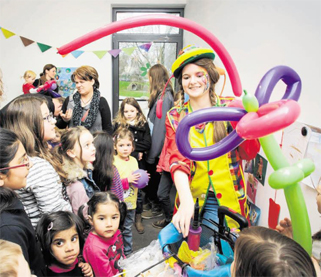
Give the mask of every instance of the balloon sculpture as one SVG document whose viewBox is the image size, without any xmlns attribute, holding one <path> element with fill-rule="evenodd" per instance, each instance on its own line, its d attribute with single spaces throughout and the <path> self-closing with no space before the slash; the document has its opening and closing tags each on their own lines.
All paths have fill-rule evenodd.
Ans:
<svg viewBox="0 0 321 277">
<path fill-rule="evenodd" d="M 177 141 L 178 149 L 188 158 L 194 160 L 208 160 L 222 155 L 232 150 L 246 139 L 259 138 L 263 149 L 270 163 L 276 171 L 270 176 L 269 181 L 272 187 L 284 189 L 286 198 L 290 213 L 293 226 L 293 237 L 299 243 L 311 254 L 311 234 L 310 225 L 304 200 L 298 182 L 311 173 L 314 169 L 314 165 L 310 161 L 304 160 L 290 167 L 274 138 L 271 134 L 291 124 L 298 116 L 300 109 L 296 102 L 299 98 L 301 89 L 301 81 L 297 73 L 287 66 L 279 66 L 270 70 L 262 79 L 255 94 L 258 103 L 249 96 L 244 96 L 244 106 L 246 110 L 242 108 L 229 108 L 215 107 L 197 111 L 187 115 L 179 124 L 176 137 L 185 138 Z M 157 14 L 134 17 L 114 22 L 91 32 L 59 48 L 57 53 L 64 55 L 105 36 L 127 29 L 149 25 L 166 25 L 180 28 L 192 32 L 209 44 L 220 58 L 229 76 L 234 96 L 242 96 L 242 87 L 238 72 L 235 65 L 226 49 L 212 33 L 197 23 L 187 19 L 170 15 Z M 239 121 L 235 130 L 220 142 L 212 146 L 201 149 L 192 149 L 187 139 L 190 127 L 199 123 L 216 120 L 231 121 Z M 272 91 L 279 79 L 286 83 L 287 88 L 282 100 L 274 103 L 268 103 Z"/>
</svg>

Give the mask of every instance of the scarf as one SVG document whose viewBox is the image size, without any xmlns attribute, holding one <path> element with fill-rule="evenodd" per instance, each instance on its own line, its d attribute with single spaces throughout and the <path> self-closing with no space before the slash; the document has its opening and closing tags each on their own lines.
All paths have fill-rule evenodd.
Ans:
<svg viewBox="0 0 321 277">
<path fill-rule="evenodd" d="M 88 129 L 90 129 L 96 120 L 97 115 L 99 111 L 100 96 L 100 92 L 96 89 L 95 90 L 94 88 L 93 97 L 90 104 L 89 111 L 88 115 L 84 121 L 80 121 L 83 116 L 83 109 L 81 106 L 81 97 L 79 93 L 80 92 L 76 92 L 73 96 L 73 98 L 75 105 L 73 111 L 73 122 L 74 126 L 79 126 L 79 125 L 83 126 Z"/>
</svg>

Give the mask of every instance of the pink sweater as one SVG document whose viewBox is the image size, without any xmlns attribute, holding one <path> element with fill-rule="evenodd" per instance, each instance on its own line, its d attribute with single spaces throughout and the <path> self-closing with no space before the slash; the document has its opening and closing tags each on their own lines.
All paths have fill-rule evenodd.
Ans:
<svg viewBox="0 0 321 277">
<path fill-rule="evenodd" d="M 88 236 L 85 243 L 83 251 L 83 255 L 87 263 L 91 265 L 95 275 L 95 277 L 111 277 L 117 274 L 123 270 L 118 266 L 118 262 L 121 257 L 125 258 L 123 248 L 123 241 L 121 233 L 118 229 L 117 232 L 110 239 L 106 239 L 94 234 L 91 232 Z"/>
</svg>

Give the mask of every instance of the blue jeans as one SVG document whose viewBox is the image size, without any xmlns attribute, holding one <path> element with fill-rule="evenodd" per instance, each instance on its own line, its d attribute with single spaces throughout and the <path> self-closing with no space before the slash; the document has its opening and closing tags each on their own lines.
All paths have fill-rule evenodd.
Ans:
<svg viewBox="0 0 321 277">
<path fill-rule="evenodd" d="M 217 223 L 218 223 L 218 208 L 219 206 L 216 198 L 214 193 L 210 191 L 207 198 L 205 205 L 203 209 L 202 220 L 202 232 L 200 245 L 201 247 L 205 245 L 209 242 L 210 237 L 214 235 L 213 230 L 219 231 L 218 230 L 218 229 L 215 225 L 204 219 L 210 219 Z"/>
<path fill-rule="evenodd" d="M 124 252 L 125 256 L 126 256 L 132 253 L 132 227 L 134 222 L 135 216 L 135 210 L 128 210 L 125 219 L 124 224 L 124 228 L 122 233 L 124 244 Z"/>
</svg>

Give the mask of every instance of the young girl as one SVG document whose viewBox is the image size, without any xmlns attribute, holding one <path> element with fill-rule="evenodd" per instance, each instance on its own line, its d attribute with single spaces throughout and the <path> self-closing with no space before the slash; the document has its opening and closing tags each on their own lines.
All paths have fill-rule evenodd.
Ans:
<svg viewBox="0 0 321 277">
<path fill-rule="evenodd" d="M 27 184 L 25 188 L 21 189 L 17 192 L 34 227 L 35 227 L 42 214 L 62 210 L 71 210 L 71 206 L 66 194 L 60 178 L 65 178 L 65 173 L 58 158 L 51 154 L 48 147 L 48 141 L 55 137 L 55 121 L 52 114 L 49 111 L 44 99 L 32 94 L 18 96 L 9 106 L 4 114 L 3 123 L 4 127 L 13 131 L 17 135 L 24 147 L 33 165 L 30 169 L 27 179 Z"/>
<path fill-rule="evenodd" d="M 119 173 L 117 169 L 113 164 L 114 160 L 114 143 L 113 138 L 106 132 L 104 131 L 94 132 L 94 145 L 96 148 L 96 158 L 93 163 L 94 169 L 93 174 L 93 178 L 96 183 L 101 191 L 107 191 L 109 190 L 118 197 L 120 201 L 124 201 L 123 197 L 123 193 L 124 193 L 122 184 Z"/>
<path fill-rule="evenodd" d="M 83 255 L 85 259 L 92 267 L 96 277 L 110 277 L 115 275 L 122 271 L 118 263 L 121 258 L 124 258 L 122 235 L 119 229 L 122 230 L 126 214 L 126 204 L 122 202 L 113 194 L 109 192 L 98 192 L 90 199 L 87 205 L 80 207 L 79 212 L 79 216 L 85 221 L 83 214 L 83 212 L 88 213 L 89 222 L 92 227 L 92 230 L 87 237 L 83 252 Z M 85 209 L 89 211 L 84 211 Z"/>
<path fill-rule="evenodd" d="M 49 214 L 45 214 L 38 223 L 36 231 L 37 232 L 37 236 L 40 242 L 43 254 L 47 267 L 47 276 L 85 276 L 92 277 L 94 276 L 90 265 L 82 262 L 78 259 L 84 244 L 83 233 L 83 223 L 77 216 L 70 212 L 63 211 L 60 211 Z"/>
<path fill-rule="evenodd" d="M 220 105 L 218 97 L 215 93 L 215 85 L 219 79 L 219 74 L 213 62 L 215 56 L 212 49 L 199 48 L 194 46 L 188 46 L 182 50 L 172 67 L 172 71 L 180 86 L 181 102 L 179 107 L 175 107 L 167 113 L 166 124 L 166 136 L 168 140 L 168 144 L 170 171 L 178 193 L 175 205 L 178 210 L 173 219 L 173 224 L 185 238 L 188 234 L 191 220 L 194 210 L 194 203 L 198 197 L 201 210 L 202 219 L 211 219 L 218 222 L 217 210 L 219 205 L 227 206 L 246 217 L 247 215 L 246 197 L 240 157 L 237 149 L 215 159 L 204 161 L 190 161 L 178 151 L 175 139 L 177 127 L 182 119 L 188 114 L 194 111 Z M 228 123 L 221 121 L 203 123 L 192 127 L 189 132 L 190 146 L 198 148 L 210 146 L 222 140 L 227 134 Z M 205 244 L 212 233 L 213 225 L 204 220 L 201 244 Z M 251 152 L 247 156 L 250 160 L 255 156 L 259 149 L 258 141 L 245 141 L 253 144 L 249 148 Z M 231 229 L 239 226 L 228 217 L 226 223 Z M 184 104 L 184 93 L 188 94 L 189 100 Z"/>
<path fill-rule="evenodd" d="M 151 176 L 149 184 L 144 190 L 145 192 L 145 200 L 146 204 L 142 216 L 144 219 L 148 219 L 162 216 L 162 211 L 157 194 L 161 176 L 156 171 L 157 164 L 164 144 L 166 130 L 165 125 L 166 113 L 173 107 L 174 99 L 173 101 L 174 92 L 170 81 L 163 95 L 162 92 L 169 78 L 168 70 L 162 64 L 156 64 L 149 69 L 148 73 L 150 94 L 148 103 L 149 111 L 147 117 L 151 132 L 152 140 L 151 147 L 146 159 L 147 170 Z M 157 118 L 156 112 L 157 106 L 161 99 L 163 101 L 162 108 L 162 114 L 161 118 Z"/>
<path fill-rule="evenodd" d="M 28 262 L 32 272 L 38 276 L 45 276 L 45 266 L 40 248 L 36 241 L 35 232 L 21 202 L 19 200 L 14 190 L 23 189 L 26 185 L 30 167 L 32 167 L 32 163 L 30 161 L 22 144 L 14 133 L 9 130 L 0 128 L 0 239 L 10 241 L 20 245 L 24 258 Z M 0 259 L 2 264 L 3 259 Z"/>
<path fill-rule="evenodd" d="M 96 151 L 93 142 L 93 136 L 84 126 L 78 126 L 68 129 L 61 137 L 61 146 L 56 147 L 58 154 L 62 160 L 63 167 L 66 173 L 66 177 L 64 181 L 67 191 L 67 193 L 71 202 L 73 212 L 77 214 L 79 207 L 85 203 L 91 198 L 95 191 L 100 191 L 92 177 L 92 171 L 93 167 L 91 163 L 95 160 L 95 155 Z"/>
<path fill-rule="evenodd" d="M 25 81 L 25 82 L 22 87 L 23 93 L 26 94 L 33 93 L 37 93 L 37 90 L 33 84 L 35 80 L 36 76 L 36 73 L 30 70 L 28 70 L 24 73 L 23 77 Z"/>
<path fill-rule="evenodd" d="M 308 254 L 298 243 L 291 239 L 278 233 L 277 231 L 262 227 L 256 226 L 254 227 L 246 228 L 241 232 L 239 237 L 236 241 L 235 248 L 234 261 L 231 266 L 231 272 L 232 276 L 305 276 L 317 276 L 311 257 Z"/>
<path fill-rule="evenodd" d="M 116 133 L 119 128 L 126 128 L 130 130 L 134 136 L 135 148 L 131 155 L 137 159 L 138 163 L 140 169 L 146 169 L 145 161 L 146 157 L 146 153 L 150 150 L 151 145 L 151 141 L 150 130 L 146 119 L 137 101 L 133 98 L 125 98 L 122 102 L 117 116 L 114 121 L 114 133 Z M 135 226 L 137 230 L 140 234 L 144 233 L 144 227 L 142 224 L 142 220 L 141 215 L 143 211 L 143 198 L 141 190 L 138 191 L 136 214 L 135 217 Z"/>
<path fill-rule="evenodd" d="M 138 169 L 138 162 L 134 157 L 130 156 L 134 149 L 134 138 L 132 132 L 127 129 L 120 129 L 116 134 L 114 139 L 115 149 L 117 153 L 115 157 L 114 164 L 117 168 L 119 172 L 122 182 L 124 189 L 124 199 L 127 205 L 127 214 L 125 219 L 123 235 L 124 241 L 124 250 L 126 256 L 132 253 L 132 231 L 131 229 L 134 221 L 137 197 L 137 193 L 138 189 L 131 184 L 138 180 L 140 176 L 140 173 L 133 174 L 134 171 Z"/>
</svg>

